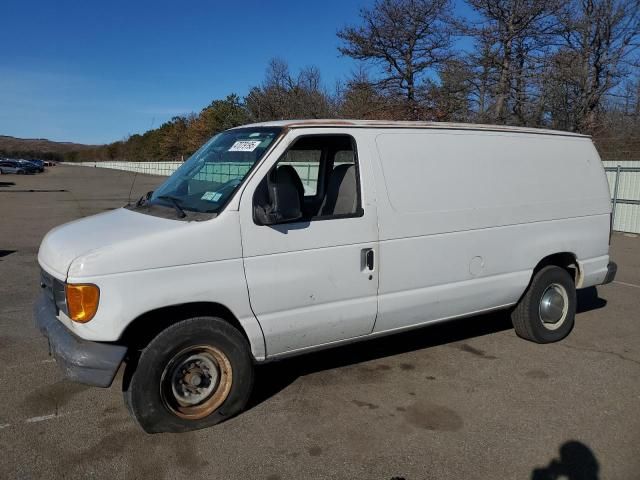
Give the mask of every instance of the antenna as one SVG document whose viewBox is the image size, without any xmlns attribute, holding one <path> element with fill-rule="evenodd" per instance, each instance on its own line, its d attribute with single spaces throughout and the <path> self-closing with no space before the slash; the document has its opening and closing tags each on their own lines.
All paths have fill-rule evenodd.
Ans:
<svg viewBox="0 0 640 480">
<path fill-rule="evenodd" d="M 130 206 L 131 204 L 131 196 L 136 179 L 138 171 L 136 170 L 134 173 L 133 180 L 130 189 L 129 193 L 127 206 Z"/>
<path fill-rule="evenodd" d="M 129 193 L 127 206 L 131 206 L 131 195 L 134 187 L 138 172 L 138 170 L 135 170 L 132 182 Z M 155 122 L 155 116 L 153 116 L 151 122 L 150 126 L 150 130 L 152 130 Z"/>
</svg>

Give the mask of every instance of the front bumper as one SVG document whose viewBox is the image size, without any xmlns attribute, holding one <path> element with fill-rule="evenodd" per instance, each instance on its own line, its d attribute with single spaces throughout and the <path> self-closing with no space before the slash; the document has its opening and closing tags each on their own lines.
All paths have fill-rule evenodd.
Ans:
<svg viewBox="0 0 640 480">
<path fill-rule="evenodd" d="M 54 304 L 43 292 L 36 301 L 34 308 L 34 314 L 37 327 L 48 339 L 50 352 L 54 357 L 61 368 L 65 377 L 76 382 L 99 387 L 109 387 L 127 351 L 125 346 L 90 341 L 82 339 L 71 332 L 56 318 L 56 310 Z"/>
<path fill-rule="evenodd" d="M 613 282 L 615 278 L 617 271 L 617 264 L 614 262 L 609 262 L 607 268 L 607 274 L 602 284 L 607 284 Z"/>
</svg>

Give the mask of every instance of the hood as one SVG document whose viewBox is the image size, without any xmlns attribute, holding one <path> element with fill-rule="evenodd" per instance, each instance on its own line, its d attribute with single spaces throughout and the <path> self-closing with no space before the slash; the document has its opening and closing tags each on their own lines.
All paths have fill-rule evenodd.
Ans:
<svg viewBox="0 0 640 480">
<path fill-rule="evenodd" d="M 160 232 L 166 232 L 182 228 L 188 223 L 144 215 L 122 208 L 88 217 L 64 224 L 53 229 L 45 236 L 40 246 L 38 257 L 39 263 L 48 271 L 61 279 L 66 279 L 70 265 L 76 259 L 106 247 L 110 247 L 123 242 L 130 242 Z"/>
<path fill-rule="evenodd" d="M 198 222 L 187 222 L 161 218 L 132 211 L 123 208 L 89 217 L 60 226 L 49 232 L 42 241 L 38 256 L 39 263 L 47 271 L 62 280 L 80 281 L 84 278 L 144 270 L 152 268 L 163 268 L 238 258 L 242 257 L 238 211 L 228 211 L 214 219 Z"/>
</svg>

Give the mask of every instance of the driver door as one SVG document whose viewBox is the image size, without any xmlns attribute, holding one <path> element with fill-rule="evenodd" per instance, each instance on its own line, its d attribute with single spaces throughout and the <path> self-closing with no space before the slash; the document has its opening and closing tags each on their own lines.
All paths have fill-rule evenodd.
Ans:
<svg viewBox="0 0 640 480">
<path fill-rule="evenodd" d="M 242 196 L 240 210 L 244 265 L 252 310 L 260 323 L 265 337 L 267 356 L 282 354 L 369 334 L 373 328 L 377 313 L 378 267 L 378 244 L 377 213 L 371 189 L 362 187 L 372 185 L 369 159 L 358 146 L 357 137 L 342 133 L 310 135 L 293 130 L 287 150 L 272 155 L 278 162 L 267 160 L 249 182 Z M 269 172 L 282 164 L 294 168 L 302 183 L 302 219 L 277 225 L 257 225 L 253 215 L 258 190 Z"/>
</svg>

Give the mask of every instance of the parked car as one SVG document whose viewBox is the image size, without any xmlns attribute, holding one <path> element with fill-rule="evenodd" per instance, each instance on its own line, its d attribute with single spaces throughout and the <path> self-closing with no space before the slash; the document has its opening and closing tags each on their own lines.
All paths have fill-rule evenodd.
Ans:
<svg viewBox="0 0 640 480">
<path fill-rule="evenodd" d="M 44 166 L 38 164 L 33 161 L 26 160 L 22 159 L 17 160 L 17 162 L 23 166 L 26 170 L 32 170 L 33 173 L 40 173 L 44 171 Z"/>
<path fill-rule="evenodd" d="M 45 163 L 43 160 L 33 159 L 28 161 L 38 167 L 40 172 L 43 172 L 45 168 Z"/>
<path fill-rule="evenodd" d="M 57 162 L 51 160 L 47 160 L 44 162 L 44 166 L 48 167 L 52 167 L 57 166 Z"/>
<path fill-rule="evenodd" d="M 65 375 L 74 381 L 109 387 L 123 360 L 126 364 L 124 396 L 130 412 L 146 432 L 183 431 L 214 425 L 240 412 L 248 402 L 253 382 L 254 364 L 495 310 L 508 310 L 518 336 L 537 343 L 557 342 L 567 336 L 575 325 L 576 289 L 612 282 L 617 266 L 609 258 L 611 208 L 608 185 L 600 159 L 589 137 L 571 133 L 510 127 L 431 123 L 314 120 L 273 122 L 236 128 L 218 134 L 155 190 L 131 206 L 82 219 L 54 229 L 43 239 L 39 252 L 43 291 L 36 307 L 36 319 Z"/>
<path fill-rule="evenodd" d="M 36 173 L 37 169 L 34 165 L 29 166 L 15 160 L 4 160 L 0 162 L 0 169 L 1 173 L 5 174 L 10 173 L 17 174 L 21 174 Z"/>
</svg>

